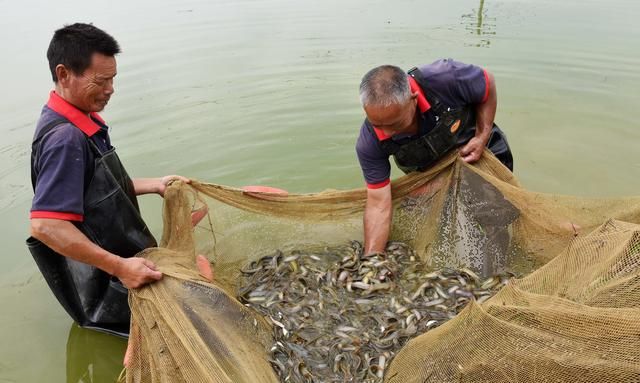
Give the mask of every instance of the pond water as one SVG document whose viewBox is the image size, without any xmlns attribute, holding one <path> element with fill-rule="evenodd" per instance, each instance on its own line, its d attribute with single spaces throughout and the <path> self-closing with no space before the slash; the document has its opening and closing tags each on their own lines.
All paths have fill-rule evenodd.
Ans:
<svg viewBox="0 0 640 383">
<path fill-rule="evenodd" d="M 28 213 L 32 196 L 28 167 L 31 139 L 35 123 L 52 85 L 44 53 L 54 29 L 75 21 L 92 22 L 114 36 L 121 44 L 115 94 L 103 115 L 111 127 L 112 140 L 132 176 L 157 176 L 176 173 L 206 181 L 236 186 L 266 184 L 297 192 L 361 187 L 363 182 L 353 148 L 363 116 L 356 91 L 362 75 L 373 66 L 389 63 L 407 68 L 446 57 L 483 66 L 496 76 L 499 103 L 496 121 L 508 135 L 515 159 L 515 173 L 527 188 L 544 192 L 594 196 L 640 195 L 640 130 L 634 114 L 640 105 L 640 26 L 640 3 L 629 0 L 595 1 L 505 0 L 297 1 L 289 0 L 149 1 L 115 1 L 95 3 L 80 0 L 0 2 L 0 34 L 3 48 L 1 64 L 3 93 L 0 98 L 0 231 L 4 250 L 0 259 L 0 382 L 112 382 L 120 372 L 124 340 L 76 328 L 54 299 L 23 244 L 28 232 Z M 148 195 L 141 200 L 143 213 L 155 234 L 161 231 L 161 199 Z"/>
</svg>

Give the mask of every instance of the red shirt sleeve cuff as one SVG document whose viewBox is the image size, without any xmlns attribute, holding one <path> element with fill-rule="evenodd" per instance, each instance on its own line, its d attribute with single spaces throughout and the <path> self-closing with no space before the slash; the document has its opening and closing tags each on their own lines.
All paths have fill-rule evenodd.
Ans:
<svg viewBox="0 0 640 383">
<path fill-rule="evenodd" d="M 485 92 L 482 100 L 481 103 L 483 103 L 488 99 L 490 86 L 490 81 L 487 70 L 483 68 L 483 72 L 485 80 Z"/>
<path fill-rule="evenodd" d="M 57 219 L 61 220 L 83 222 L 83 215 L 76 214 L 72 213 L 57 212 L 47 211 L 31 211 L 30 215 L 30 219 L 39 218 Z"/>
<path fill-rule="evenodd" d="M 390 179 L 386 179 L 385 181 L 379 183 L 371 184 L 367 183 L 367 188 L 370 189 L 378 189 L 383 187 L 389 184 L 390 183 Z"/>
</svg>

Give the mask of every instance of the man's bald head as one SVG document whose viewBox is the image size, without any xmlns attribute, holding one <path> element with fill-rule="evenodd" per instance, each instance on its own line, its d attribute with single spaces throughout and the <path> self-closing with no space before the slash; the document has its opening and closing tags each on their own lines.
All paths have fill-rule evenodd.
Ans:
<svg viewBox="0 0 640 383">
<path fill-rule="evenodd" d="M 406 73 L 398 67 L 390 65 L 383 65 L 372 69 L 363 76 L 360 86 L 360 98 L 361 102 L 364 107 L 373 106 L 378 106 L 385 107 L 396 104 L 400 105 L 408 101 L 411 97 L 411 93 Z"/>
</svg>

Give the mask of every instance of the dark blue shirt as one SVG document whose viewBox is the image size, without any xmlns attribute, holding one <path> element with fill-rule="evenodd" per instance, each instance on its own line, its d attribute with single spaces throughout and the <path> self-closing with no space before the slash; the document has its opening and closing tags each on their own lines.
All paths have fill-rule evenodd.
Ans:
<svg viewBox="0 0 640 383">
<path fill-rule="evenodd" d="M 35 193 L 32 204 L 31 213 L 31 218 L 53 218 L 74 221 L 82 221 L 84 214 L 83 207 L 85 188 L 89 183 L 93 175 L 95 155 L 87 140 L 88 135 L 69 121 L 56 126 L 40 140 L 39 154 L 34 163 L 34 169 L 36 174 Z M 98 125 L 99 129 L 90 138 L 102 153 L 112 148 L 108 133 L 108 127 L 101 121 L 92 117 L 92 121 Z M 62 116 L 47 106 L 44 106 L 36 128 L 36 135 L 47 125 L 52 121 Z"/>
<path fill-rule="evenodd" d="M 420 66 L 419 69 L 427 83 L 426 92 L 433 91 L 443 104 L 454 108 L 469 105 L 475 105 L 483 103 L 488 98 L 488 80 L 486 71 L 477 66 L 466 64 L 450 59 L 442 59 L 429 64 Z M 395 135 L 391 137 L 377 136 L 372 130 L 369 121 L 365 118 L 356 145 L 356 152 L 368 188 L 379 188 L 388 184 L 390 180 L 391 167 L 388 155 L 380 148 L 379 139 L 391 139 L 400 143 L 410 140 L 414 140 L 426 134 L 434 127 L 436 122 L 431 113 L 422 113 L 418 110 L 419 133 L 415 135 Z"/>
</svg>

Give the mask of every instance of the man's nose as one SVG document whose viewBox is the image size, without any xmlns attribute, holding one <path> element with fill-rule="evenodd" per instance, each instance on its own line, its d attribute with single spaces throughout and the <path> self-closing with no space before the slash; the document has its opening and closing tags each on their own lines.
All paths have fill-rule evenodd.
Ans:
<svg viewBox="0 0 640 383">
<path fill-rule="evenodd" d="M 108 95 L 109 95 L 113 94 L 115 90 L 113 85 L 113 81 L 112 79 L 106 82 L 108 83 L 105 86 L 104 93 Z"/>
</svg>

